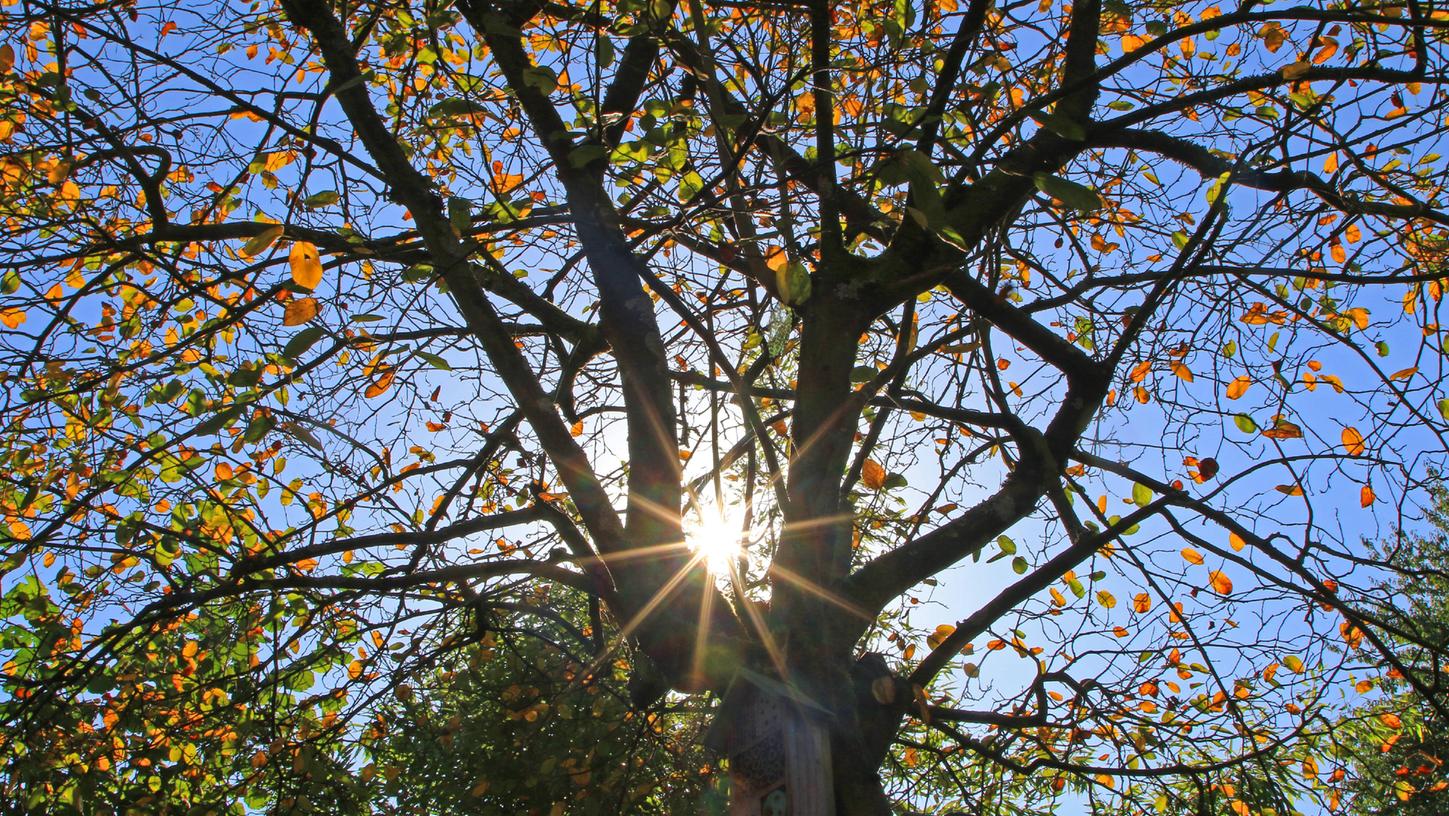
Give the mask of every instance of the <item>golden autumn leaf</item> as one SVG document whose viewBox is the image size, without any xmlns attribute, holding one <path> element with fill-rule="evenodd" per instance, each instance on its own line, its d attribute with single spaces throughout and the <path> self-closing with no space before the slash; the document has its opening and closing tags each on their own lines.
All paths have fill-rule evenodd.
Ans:
<svg viewBox="0 0 1449 816">
<path fill-rule="evenodd" d="M 290 300 L 285 307 L 283 322 L 283 326 L 295 326 L 304 324 L 317 316 L 320 310 L 319 303 L 313 298 L 307 297 Z"/>
<path fill-rule="evenodd" d="M 0 322 L 10 329 L 16 329 L 27 321 L 27 315 L 25 311 L 17 308 L 5 308 L 0 310 Z"/>
<path fill-rule="evenodd" d="M 299 286 L 309 290 L 315 289 L 322 279 L 323 271 L 316 246 L 309 242 L 298 241 L 293 243 L 289 253 L 289 262 L 292 280 Z"/>
<path fill-rule="evenodd" d="M 927 643 L 928 647 L 935 649 L 951 635 L 955 630 L 956 626 L 946 624 L 936 626 L 933 633 L 927 637 Z"/>
<path fill-rule="evenodd" d="M 1399 730 L 1402 726 L 1402 722 L 1399 716 L 1390 712 L 1386 712 L 1379 715 L 1379 720 L 1386 726 L 1392 729 Z"/>
<path fill-rule="evenodd" d="M 1178 361 L 1174 361 L 1169 364 L 1170 371 L 1178 377 L 1186 382 L 1193 382 L 1194 378 L 1192 373 L 1185 364 Z"/>
<path fill-rule="evenodd" d="M 1145 613 L 1151 610 L 1152 603 L 1151 598 L 1146 592 L 1138 593 L 1133 597 L 1133 611 L 1140 613 Z"/>
<path fill-rule="evenodd" d="M 297 562 L 295 566 L 298 571 L 304 573 L 310 572 L 316 568 L 320 562 L 315 558 L 309 558 Z"/>
<path fill-rule="evenodd" d="M 1339 264 L 1344 264 L 1347 259 L 1346 250 L 1342 244 L 1335 242 L 1330 245 L 1330 254 L 1333 260 Z"/>
<path fill-rule="evenodd" d="M 1360 501 L 1361 507 L 1366 508 L 1370 506 L 1375 500 L 1375 493 L 1370 485 L 1365 484 L 1360 491 Z"/>
<path fill-rule="evenodd" d="M 1182 548 L 1181 553 L 1182 557 L 1191 564 L 1200 565 L 1204 563 L 1204 558 L 1201 553 L 1192 548 Z"/>
<path fill-rule="evenodd" d="M 1364 439 L 1360 432 L 1354 427 L 1350 426 L 1344 428 L 1341 433 L 1341 439 L 1344 446 L 1349 454 L 1355 456 L 1363 454 L 1365 450 Z"/>
<path fill-rule="evenodd" d="M 1230 533 L 1229 538 L 1229 542 L 1234 551 L 1242 551 L 1246 545 L 1245 540 L 1236 533 Z"/>
<path fill-rule="evenodd" d="M 885 469 L 878 463 L 872 459 L 867 459 L 862 467 L 861 480 L 871 490 L 881 490 L 884 486 L 887 476 Z"/>
<path fill-rule="evenodd" d="M 1233 585 L 1229 577 L 1221 571 L 1217 570 L 1212 570 L 1209 574 L 1210 583 L 1214 591 L 1221 595 L 1225 596 L 1231 594 L 1233 589 Z"/>
<path fill-rule="evenodd" d="M 1242 375 L 1235 378 L 1229 385 L 1226 392 L 1227 399 L 1234 400 L 1241 398 L 1248 391 L 1252 384 L 1251 378 L 1246 375 Z"/>
</svg>

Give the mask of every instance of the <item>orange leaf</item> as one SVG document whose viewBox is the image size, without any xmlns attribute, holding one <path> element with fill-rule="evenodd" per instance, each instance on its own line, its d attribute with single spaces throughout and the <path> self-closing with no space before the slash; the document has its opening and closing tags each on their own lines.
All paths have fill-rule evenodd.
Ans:
<svg viewBox="0 0 1449 816">
<path fill-rule="evenodd" d="M 863 465 L 861 477 L 863 483 L 869 488 L 873 490 L 881 490 L 884 486 L 886 479 L 886 472 L 883 467 L 872 459 L 867 459 Z"/>
<path fill-rule="evenodd" d="M 318 566 L 320 560 L 313 558 L 298 561 L 295 566 L 298 571 L 305 573 L 310 572 Z"/>
<path fill-rule="evenodd" d="M 1252 384 L 1251 378 L 1246 375 L 1242 375 L 1235 378 L 1229 385 L 1227 389 L 1226 395 L 1228 399 L 1233 400 L 1241 398 L 1248 390 Z"/>
<path fill-rule="evenodd" d="M 395 376 L 395 369 L 390 368 L 383 372 L 377 379 L 370 383 L 364 393 L 365 398 L 374 398 L 383 394 L 390 388 Z"/>
<path fill-rule="evenodd" d="M 320 306 L 314 298 L 308 297 L 290 300 L 285 307 L 283 322 L 283 326 L 295 326 L 303 324 L 311 320 L 317 316 L 320 310 Z"/>
<path fill-rule="evenodd" d="M 1172 372 L 1181 379 L 1187 382 L 1193 382 L 1194 376 L 1187 366 L 1182 363 L 1177 361 L 1172 361 L 1169 365 Z"/>
<path fill-rule="evenodd" d="M 1197 550 L 1190 548 L 1182 548 L 1181 553 L 1182 557 L 1191 564 L 1200 565 L 1204 563 L 1204 558 Z"/>
<path fill-rule="evenodd" d="M 1263 436 L 1273 439 L 1292 439 L 1304 437 L 1301 428 L 1295 424 L 1279 418 L 1275 422 L 1274 426 L 1261 432 Z"/>
<path fill-rule="evenodd" d="M 581 419 L 572 424 L 570 428 L 571 437 L 580 437 L 583 433 L 583 423 Z"/>
<path fill-rule="evenodd" d="M 1366 484 L 1360 489 L 1360 499 L 1361 507 L 1368 508 L 1375 500 L 1375 494 L 1371 486 Z"/>
<path fill-rule="evenodd" d="M 23 310 L 12 308 L 0 309 L 0 322 L 10 329 L 16 329 L 27 321 L 27 313 Z"/>
<path fill-rule="evenodd" d="M 1395 381 L 1411 378 L 1418 370 L 1417 366 L 1413 366 L 1408 368 L 1402 369 L 1392 374 L 1389 379 Z"/>
<path fill-rule="evenodd" d="M 1343 429 L 1341 435 L 1342 442 L 1349 454 L 1355 456 L 1363 454 L 1365 450 L 1364 440 L 1362 435 L 1354 428 L 1350 426 Z"/>
<path fill-rule="evenodd" d="M 298 241 L 293 243 L 289 253 L 289 261 L 292 280 L 299 286 L 308 290 L 315 289 L 323 277 L 323 271 L 316 246 L 309 242 Z"/>
<path fill-rule="evenodd" d="M 1323 166 L 1324 173 L 1329 174 L 1335 173 L 1339 166 L 1338 157 L 1336 152 L 1330 152 L 1325 158 Z"/>
<path fill-rule="evenodd" d="M 1330 245 L 1330 254 L 1333 260 L 1339 264 L 1344 264 L 1347 258 L 1345 248 L 1339 243 L 1336 242 Z"/>
<path fill-rule="evenodd" d="M 1135 612 L 1142 613 L 1148 612 L 1151 609 L 1152 603 L 1150 596 L 1146 593 L 1137 593 L 1133 599 L 1133 608 Z"/>
<path fill-rule="evenodd" d="M 1241 551 L 1246 546 L 1246 542 L 1239 536 L 1235 533 L 1230 533 L 1229 540 L 1230 546 L 1236 551 Z"/>
<path fill-rule="evenodd" d="M 1379 720 L 1388 727 L 1396 730 L 1402 728 L 1402 722 L 1400 717 L 1392 713 L 1386 712 L 1379 715 Z"/>
<path fill-rule="evenodd" d="M 1233 584 L 1227 575 L 1217 569 L 1209 572 L 1209 577 L 1212 588 L 1218 593 L 1225 596 L 1231 594 L 1233 589 Z"/>
</svg>

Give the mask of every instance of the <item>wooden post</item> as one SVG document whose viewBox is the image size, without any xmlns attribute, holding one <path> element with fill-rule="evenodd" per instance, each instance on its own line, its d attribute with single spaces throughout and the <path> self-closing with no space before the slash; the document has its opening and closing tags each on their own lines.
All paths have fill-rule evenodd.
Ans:
<svg viewBox="0 0 1449 816">
<path fill-rule="evenodd" d="M 706 746 L 728 757 L 731 786 L 729 816 L 834 816 L 834 806 L 828 728 L 831 714 L 791 685 L 743 668 L 733 680 L 704 740 Z"/>
</svg>

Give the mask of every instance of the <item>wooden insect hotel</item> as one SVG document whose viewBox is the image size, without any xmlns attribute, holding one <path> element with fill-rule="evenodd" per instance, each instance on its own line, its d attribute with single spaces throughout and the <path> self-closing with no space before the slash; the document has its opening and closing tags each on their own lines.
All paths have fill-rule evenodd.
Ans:
<svg viewBox="0 0 1449 816">
<path fill-rule="evenodd" d="M 832 715 L 793 686 L 743 668 L 736 673 L 703 743 L 728 758 L 731 787 L 729 816 L 833 816 L 835 810 L 831 780 L 828 722 Z"/>
</svg>

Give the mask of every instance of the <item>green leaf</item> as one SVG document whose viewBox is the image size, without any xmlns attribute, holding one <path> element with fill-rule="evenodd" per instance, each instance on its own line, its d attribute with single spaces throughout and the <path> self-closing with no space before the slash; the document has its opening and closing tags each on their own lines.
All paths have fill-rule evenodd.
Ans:
<svg viewBox="0 0 1449 816">
<path fill-rule="evenodd" d="M 1079 123 L 1057 114 L 1041 112 L 1032 112 L 1028 115 L 1044 128 L 1072 141 L 1083 141 L 1086 137 L 1085 130 Z"/>
<path fill-rule="evenodd" d="M 1132 488 L 1132 499 L 1134 503 L 1140 507 L 1144 507 L 1151 503 L 1154 495 L 1152 490 L 1146 486 L 1139 483 L 1135 483 Z"/>
<path fill-rule="evenodd" d="M 334 204 L 340 200 L 340 194 L 336 191 L 330 190 L 316 193 L 305 198 L 302 203 L 304 208 L 309 209 L 315 209 L 324 207 Z"/>
<path fill-rule="evenodd" d="M 296 361 L 318 341 L 325 334 L 325 330 L 318 326 L 312 326 L 302 330 L 292 337 L 282 351 L 282 355 L 289 360 Z"/>
<path fill-rule="evenodd" d="M 1027 562 L 1022 556 L 1016 556 L 1012 561 L 1012 569 L 1017 574 L 1024 574 L 1030 568 Z"/>
<path fill-rule="evenodd" d="M 1238 414 L 1234 416 L 1234 421 L 1239 430 L 1251 434 L 1256 432 L 1258 427 L 1252 418 L 1244 414 Z"/>
<path fill-rule="evenodd" d="M 1035 173 L 1033 179 L 1036 187 L 1042 192 L 1060 201 L 1067 206 L 1086 213 L 1099 208 L 1103 205 L 1100 197 L 1093 189 L 1056 176 L 1044 173 Z"/>
<path fill-rule="evenodd" d="M 417 350 L 416 355 L 426 361 L 435 368 L 445 371 L 452 371 L 451 367 L 445 359 L 437 355 Z"/>
</svg>

